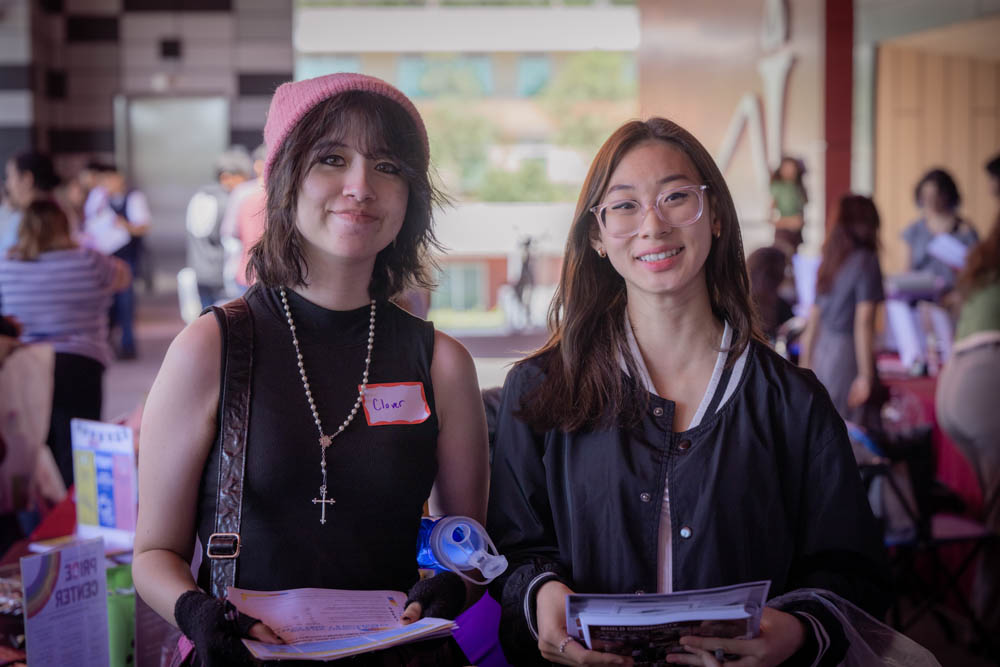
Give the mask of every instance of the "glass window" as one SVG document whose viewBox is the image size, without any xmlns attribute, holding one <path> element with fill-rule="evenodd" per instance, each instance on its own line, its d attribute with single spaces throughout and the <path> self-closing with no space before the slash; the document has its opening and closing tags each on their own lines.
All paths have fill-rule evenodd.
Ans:
<svg viewBox="0 0 1000 667">
<path fill-rule="evenodd" d="M 539 55 L 524 55 L 519 58 L 517 69 L 517 95 L 521 97 L 532 97 L 539 94 L 547 84 L 551 76 L 552 65 L 549 55 L 537 54 Z"/>
<path fill-rule="evenodd" d="M 488 55 L 474 55 L 472 56 L 462 56 L 458 58 L 458 63 L 459 67 L 466 68 L 471 71 L 473 76 L 479 84 L 481 88 L 481 93 L 488 96 L 493 94 L 494 90 L 493 71 L 492 62 Z"/>
<path fill-rule="evenodd" d="M 414 97 L 471 96 L 492 95 L 494 86 L 492 61 L 487 55 L 459 55 L 431 56 L 411 55 L 399 57 L 397 68 L 397 85 L 406 95 Z"/>
<path fill-rule="evenodd" d="M 399 57 L 397 64 L 397 78 L 396 85 L 406 95 L 412 97 L 418 97 L 422 95 L 422 89 L 421 85 L 427 68 L 427 64 L 424 57 L 420 55 L 406 55 Z"/>
<path fill-rule="evenodd" d="M 296 58 L 295 67 L 295 80 L 301 80 L 338 72 L 348 72 L 357 73 L 361 71 L 360 57 L 355 55 L 328 55 L 304 55 Z"/>
<path fill-rule="evenodd" d="M 431 307 L 437 309 L 466 310 L 476 310 L 485 309 L 487 305 L 485 299 L 485 279 L 486 273 L 484 265 L 480 263 L 467 263 L 458 262 L 445 264 L 438 277 L 438 287 L 432 295 Z"/>
</svg>

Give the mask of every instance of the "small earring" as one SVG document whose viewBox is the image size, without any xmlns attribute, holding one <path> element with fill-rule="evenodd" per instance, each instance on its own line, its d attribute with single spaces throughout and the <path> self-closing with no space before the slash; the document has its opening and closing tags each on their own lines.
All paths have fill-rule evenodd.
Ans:
<svg viewBox="0 0 1000 667">
<path fill-rule="evenodd" d="M 394 248 L 396 247 L 397 243 L 397 237 L 393 237 L 391 244 L 393 247 Z"/>
<path fill-rule="evenodd" d="M 604 248 L 598 248 L 596 251 L 600 258 L 606 258 L 607 254 Z"/>
</svg>

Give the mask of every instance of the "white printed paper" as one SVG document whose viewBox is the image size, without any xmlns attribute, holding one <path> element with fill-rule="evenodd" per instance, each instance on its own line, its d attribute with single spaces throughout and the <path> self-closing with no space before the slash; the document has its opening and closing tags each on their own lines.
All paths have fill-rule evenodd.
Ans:
<svg viewBox="0 0 1000 667">
<path fill-rule="evenodd" d="M 398 626 L 404 610 L 406 595 L 396 591 L 362 591 L 307 588 L 278 591 L 255 591 L 229 587 L 227 598 L 243 613 L 261 620 L 287 642 L 320 641 L 357 635 Z"/>
<path fill-rule="evenodd" d="M 966 257 L 970 248 L 950 234 L 937 234 L 930 242 L 927 247 L 927 252 L 933 257 L 941 261 L 950 267 L 958 271 L 964 268 Z"/>
<path fill-rule="evenodd" d="M 589 649 L 633 657 L 637 665 L 665 663 L 667 654 L 685 652 L 679 643 L 680 637 L 689 636 L 750 639 L 759 633 L 760 616 L 767 598 L 770 582 L 763 581 L 725 587 L 649 595 L 568 595 L 566 604 L 567 632 Z"/>
<path fill-rule="evenodd" d="M 296 659 L 301 660 L 329 660 L 420 640 L 449 635 L 456 625 L 451 621 L 428 617 L 407 625 L 400 625 L 407 595 L 396 591 L 361 591 L 308 588 L 279 591 L 255 591 L 229 587 L 227 597 L 241 612 L 261 620 L 287 643 L 277 645 L 244 639 L 245 643 L 255 657 L 264 660 Z"/>
<path fill-rule="evenodd" d="M 22 578 L 27 656 L 30 665 L 73 665 L 79 667 L 108 667 L 110 661 L 105 561 L 103 540 L 99 538 L 75 542 L 39 555 L 23 557 L 20 562 Z"/>
</svg>

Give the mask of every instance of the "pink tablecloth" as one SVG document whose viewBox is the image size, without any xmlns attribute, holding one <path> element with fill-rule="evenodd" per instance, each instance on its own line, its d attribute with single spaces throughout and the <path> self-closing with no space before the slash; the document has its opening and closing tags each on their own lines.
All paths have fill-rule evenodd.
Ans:
<svg viewBox="0 0 1000 667">
<path fill-rule="evenodd" d="M 966 503 L 968 515 L 979 518 L 982 512 L 983 500 L 977 477 L 972 467 L 959 448 L 939 427 L 935 413 L 935 399 L 936 377 L 919 377 L 899 379 L 882 379 L 892 390 L 907 393 L 916 397 L 924 411 L 925 418 L 933 425 L 932 439 L 936 458 L 936 475 L 939 480 L 950 488 Z"/>
</svg>

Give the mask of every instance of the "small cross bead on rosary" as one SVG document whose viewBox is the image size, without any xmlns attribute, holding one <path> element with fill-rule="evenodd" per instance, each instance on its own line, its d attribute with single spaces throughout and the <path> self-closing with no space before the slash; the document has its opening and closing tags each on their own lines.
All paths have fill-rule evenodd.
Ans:
<svg viewBox="0 0 1000 667">
<path fill-rule="evenodd" d="M 325 514 L 327 505 L 331 505 L 336 503 L 334 498 L 327 499 L 327 489 L 325 485 L 320 487 L 320 498 L 312 498 L 312 504 L 321 504 L 321 515 L 320 524 L 326 524 Z"/>
<path fill-rule="evenodd" d="M 320 498 L 312 498 L 312 504 L 321 504 L 321 516 L 320 523 L 325 525 L 326 521 L 325 517 L 327 505 L 331 505 L 336 503 L 334 498 L 327 499 L 327 484 L 326 461 L 326 450 L 332 443 L 333 437 L 325 434 L 319 438 L 319 443 L 321 447 L 321 460 L 322 484 L 320 487 Z"/>
</svg>

